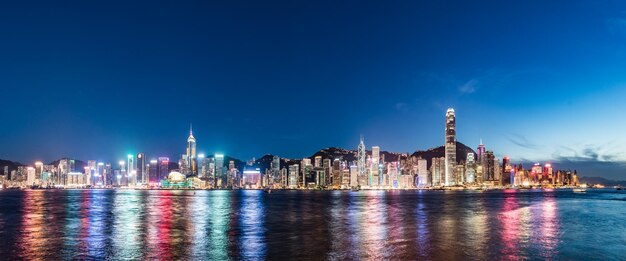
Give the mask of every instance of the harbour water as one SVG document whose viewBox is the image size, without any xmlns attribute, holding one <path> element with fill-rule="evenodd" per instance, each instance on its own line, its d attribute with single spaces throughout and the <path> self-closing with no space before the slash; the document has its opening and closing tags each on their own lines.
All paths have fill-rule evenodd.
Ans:
<svg viewBox="0 0 626 261">
<path fill-rule="evenodd" d="M 47 260 L 84 259 L 240 260 L 381 260 L 385 259 L 400 260 L 498 260 L 502 259 L 613 260 L 626 260 L 626 193 L 611 189 L 589 190 L 585 193 L 575 193 L 570 190 L 437 191 L 275 191 L 269 194 L 261 191 L 79 190 L 2 190 L 0 196 L 0 259 L 42 259 Z"/>
</svg>

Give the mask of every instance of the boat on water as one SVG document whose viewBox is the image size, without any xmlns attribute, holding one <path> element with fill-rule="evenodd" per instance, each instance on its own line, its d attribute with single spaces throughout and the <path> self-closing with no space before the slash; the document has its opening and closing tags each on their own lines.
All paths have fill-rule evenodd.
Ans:
<svg viewBox="0 0 626 261">
<path fill-rule="evenodd" d="M 585 193 L 586 191 L 586 189 L 584 188 L 574 188 L 573 191 L 575 193 Z"/>
</svg>

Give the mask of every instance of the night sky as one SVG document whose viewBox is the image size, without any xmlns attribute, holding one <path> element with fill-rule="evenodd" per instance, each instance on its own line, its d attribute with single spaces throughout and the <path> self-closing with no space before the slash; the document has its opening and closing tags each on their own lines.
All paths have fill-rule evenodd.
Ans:
<svg viewBox="0 0 626 261">
<path fill-rule="evenodd" d="M 444 117 L 447 107 L 456 108 L 458 140 L 475 149 L 480 139 L 500 157 L 509 155 L 513 162 L 553 162 L 557 168 L 578 168 L 580 175 L 626 179 L 626 43 L 626 1 L 572 1 L 200 1 L 196 2 L 118 1 L 3 1 L 0 14 L 0 158 L 31 164 L 36 160 L 51 161 L 64 156 L 115 162 L 131 152 L 145 152 L 149 157 L 166 156 L 177 158 L 183 153 L 191 122 L 198 142 L 198 151 L 208 154 L 219 152 L 243 159 L 270 153 L 291 158 L 305 157 L 324 147 L 356 148 L 361 133 L 365 138 L 366 146 L 379 145 L 383 151 L 411 152 L 444 144 Z"/>
</svg>

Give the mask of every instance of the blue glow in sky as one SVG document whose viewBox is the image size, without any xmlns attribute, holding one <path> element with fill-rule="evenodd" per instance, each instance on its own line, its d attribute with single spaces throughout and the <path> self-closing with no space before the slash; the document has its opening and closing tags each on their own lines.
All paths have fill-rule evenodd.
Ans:
<svg viewBox="0 0 626 261">
<path fill-rule="evenodd" d="M 624 116 L 626 92 L 626 1 L 580 1 L 196 1 L 159 2 L 155 1 L 17 1 L 4 4 L 0 11 L 0 120 L 0 158 L 29 162 L 36 160 L 50 161 L 65 156 L 114 162 L 129 152 L 144 151 L 151 157 L 164 155 L 178 158 L 184 151 L 189 122 L 193 124 L 199 152 L 221 152 L 244 159 L 269 153 L 294 158 L 309 156 L 318 149 L 331 146 L 355 148 L 360 134 L 364 134 L 367 146 L 378 145 L 384 150 L 408 152 L 443 145 L 446 107 L 456 108 L 458 140 L 474 148 L 481 138 L 499 156 L 509 155 L 513 162 L 553 161 L 557 168 L 577 167 L 583 175 L 626 179 L 626 145 Z"/>
</svg>

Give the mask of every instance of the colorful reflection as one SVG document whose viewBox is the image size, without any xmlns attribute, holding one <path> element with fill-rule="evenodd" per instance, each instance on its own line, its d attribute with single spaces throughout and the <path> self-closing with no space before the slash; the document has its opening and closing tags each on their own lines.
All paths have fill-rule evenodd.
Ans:
<svg viewBox="0 0 626 261">
<path fill-rule="evenodd" d="M 256 190 L 247 190 L 242 193 L 243 195 L 242 203 L 240 211 L 240 228 L 242 233 L 239 246 L 240 250 L 242 251 L 241 256 L 245 259 L 252 259 L 257 260 L 264 259 L 266 252 L 266 245 L 265 238 L 266 229 L 264 226 L 264 221 L 265 215 L 263 199 L 263 192 Z"/>
<path fill-rule="evenodd" d="M 137 259 L 142 258 L 144 253 L 140 234 L 142 222 L 140 218 L 143 214 L 143 207 L 140 203 L 141 196 L 139 191 L 116 191 L 113 196 L 113 211 L 114 220 L 112 226 L 112 240 L 113 245 L 112 258 L 117 260 L 126 259 Z"/>
<path fill-rule="evenodd" d="M 612 231 L 626 231 L 623 221 L 625 211 L 617 207 L 623 202 L 612 199 L 598 200 L 604 195 L 594 195 L 587 203 L 598 207 L 579 215 L 580 207 L 571 207 L 572 202 L 579 204 L 587 199 L 580 195 L 575 197 L 558 191 L 524 192 L 519 191 L 470 193 L 462 192 L 396 192 L 374 191 L 299 192 L 225 191 L 154 191 L 66 190 L 62 191 L 0 191 L 0 196 L 5 195 L 0 202 L 0 239 L 7 247 L 0 248 L 0 259 L 51 260 L 224 260 L 234 259 L 257 260 L 263 259 L 296 260 L 309 258 L 339 260 L 424 260 L 567 259 L 596 256 L 581 250 L 580 236 L 572 237 L 572 230 L 578 235 L 594 235 L 592 243 L 607 247 L 611 251 L 598 255 L 610 259 L 626 248 Z M 593 228 L 585 226 L 590 218 L 594 218 Z"/>
</svg>

